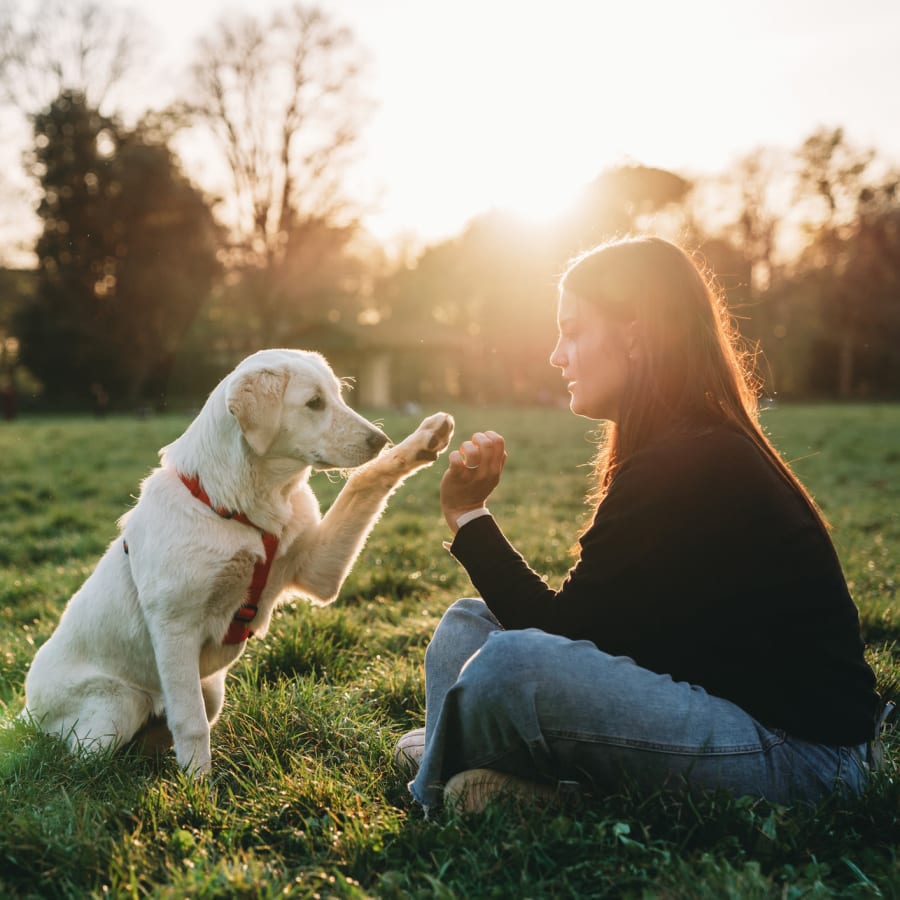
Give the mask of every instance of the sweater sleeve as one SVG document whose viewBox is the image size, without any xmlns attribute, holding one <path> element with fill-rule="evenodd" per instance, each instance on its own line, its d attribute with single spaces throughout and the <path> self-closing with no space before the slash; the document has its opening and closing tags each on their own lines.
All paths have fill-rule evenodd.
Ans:
<svg viewBox="0 0 900 900">
<path fill-rule="evenodd" d="M 669 623 L 688 620 L 699 610 L 691 609 L 692 596 L 681 596 L 678 603 L 671 603 L 670 579 L 678 580 L 686 559 L 693 558 L 703 543 L 704 513 L 683 500 L 694 489 L 692 469 L 674 458 L 663 476 L 657 461 L 651 456 L 622 468 L 581 541 L 581 555 L 558 591 L 553 591 L 514 549 L 492 517 L 482 517 L 460 528 L 450 550 L 466 569 L 475 587 L 505 628 L 535 627 L 575 639 L 587 638 L 608 651 L 634 654 L 648 637 L 666 628 Z M 680 477 L 673 477 L 673 470 L 684 469 Z"/>
</svg>

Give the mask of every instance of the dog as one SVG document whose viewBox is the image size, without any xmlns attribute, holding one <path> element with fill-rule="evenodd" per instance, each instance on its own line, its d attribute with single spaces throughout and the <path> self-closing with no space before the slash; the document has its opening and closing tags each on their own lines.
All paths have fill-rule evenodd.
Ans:
<svg viewBox="0 0 900 900">
<path fill-rule="evenodd" d="M 126 744 L 151 722 L 165 721 L 179 766 L 199 776 L 211 770 L 210 731 L 223 707 L 226 673 L 242 653 L 251 634 L 263 638 L 276 605 L 289 591 L 323 604 L 333 601 L 390 495 L 408 475 L 433 462 L 449 443 L 455 422 L 442 411 L 427 418 L 402 442 L 391 446 L 385 433 L 352 410 L 341 397 L 341 384 L 321 354 L 275 348 L 250 355 L 219 383 L 182 436 L 160 450 L 160 465 L 143 480 L 137 502 L 119 521 L 119 533 L 84 584 L 70 599 L 53 634 L 36 653 L 26 679 L 24 715 L 48 733 L 61 736 L 70 746 L 96 750 Z M 313 470 L 352 470 L 333 504 L 322 517 L 308 479 Z"/>
</svg>

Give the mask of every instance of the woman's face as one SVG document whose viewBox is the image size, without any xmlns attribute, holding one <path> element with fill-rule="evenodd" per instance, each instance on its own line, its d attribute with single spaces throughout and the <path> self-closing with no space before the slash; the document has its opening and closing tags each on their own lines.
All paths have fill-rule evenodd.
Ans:
<svg viewBox="0 0 900 900">
<path fill-rule="evenodd" d="M 560 369 L 563 377 L 567 380 L 572 413 L 592 419 L 618 420 L 620 405 L 629 372 L 629 347 L 631 328 L 629 323 L 617 323 L 602 315 L 595 306 L 587 303 L 568 291 L 562 291 L 558 307 L 558 340 L 550 359 L 551 365 Z"/>
</svg>

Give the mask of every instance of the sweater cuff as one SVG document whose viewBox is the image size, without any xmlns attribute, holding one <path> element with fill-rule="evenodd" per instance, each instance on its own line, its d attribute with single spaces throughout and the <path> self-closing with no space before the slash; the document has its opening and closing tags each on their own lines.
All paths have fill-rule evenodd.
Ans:
<svg viewBox="0 0 900 900">
<path fill-rule="evenodd" d="M 489 511 L 485 506 L 480 508 L 471 510 L 464 513 L 457 517 L 457 529 L 461 528 L 469 522 L 477 518 L 490 515 Z"/>
<path fill-rule="evenodd" d="M 485 506 L 462 514 L 457 519 L 457 524 L 458 528 L 453 540 L 446 540 L 442 543 L 444 548 L 452 553 L 453 546 L 463 526 L 480 518 L 485 517 L 490 517 L 490 512 Z"/>
</svg>

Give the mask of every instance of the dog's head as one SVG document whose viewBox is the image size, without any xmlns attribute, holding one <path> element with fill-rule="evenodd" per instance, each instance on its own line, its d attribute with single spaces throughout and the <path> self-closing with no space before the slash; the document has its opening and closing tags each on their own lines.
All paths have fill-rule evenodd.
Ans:
<svg viewBox="0 0 900 900">
<path fill-rule="evenodd" d="M 388 441 L 385 433 L 353 411 L 341 398 L 341 385 L 324 358 L 318 353 L 294 350 L 265 350 L 248 357 L 229 375 L 225 385 L 225 400 L 228 411 L 234 418 L 250 451 L 260 457 L 289 459 L 320 469 L 332 469 L 358 466 L 374 457 Z"/>
</svg>

